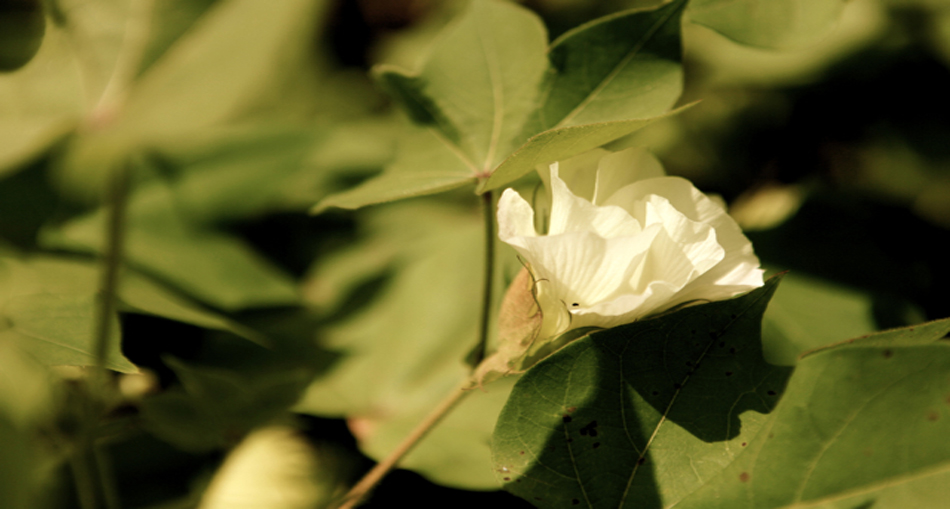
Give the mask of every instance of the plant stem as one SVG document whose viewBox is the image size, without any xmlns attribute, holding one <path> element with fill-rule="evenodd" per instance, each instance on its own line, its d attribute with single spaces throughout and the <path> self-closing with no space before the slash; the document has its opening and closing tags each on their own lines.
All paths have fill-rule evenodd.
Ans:
<svg viewBox="0 0 950 509">
<path fill-rule="evenodd" d="M 94 339 L 94 352 L 95 366 L 97 374 L 104 373 L 111 341 L 112 324 L 116 306 L 116 296 L 124 242 L 126 207 L 129 182 L 129 162 L 118 167 L 112 176 L 109 192 L 108 215 L 105 251 L 98 295 L 98 311 Z"/>
<path fill-rule="evenodd" d="M 83 509 L 98 509 L 98 485 L 93 467 L 90 463 L 90 456 L 87 452 L 91 446 L 87 447 L 86 440 L 83 438 L 78 448 L 70 457 L 69 463 L 73 474 L 74 483 L 80 508 Z"/>
<path fill-rule="evenodd" d="M 472 379 L 466 379 L 464 383 L 456 388 L 436 407 L 425 418 L 392 452 L 365 475 L 345 496 L 337 509 L 352 509 L 362 502 L 369 493 L 398 463 L 436 425 L 467 395 L 472 392 Z"/>
<path fill-rule="evenodd" d="M 485 359 L 490 328 L 490 322 L 493 298 L 494 267 L 495 255 L 495 214 L 494 191 L 489 191 L 482 194 L 483 202 L 483 210 L 485 226 L 485 267 L 483 289 L 483 295 L 479 328 L 479 338 L 472 355 L 469 360 L 474 369 Z"/>
</svg>

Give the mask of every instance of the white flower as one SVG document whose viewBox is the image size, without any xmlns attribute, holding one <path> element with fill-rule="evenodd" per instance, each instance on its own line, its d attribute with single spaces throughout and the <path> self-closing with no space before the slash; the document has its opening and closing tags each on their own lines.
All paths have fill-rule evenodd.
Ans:
<svg viewBox="0 0 950 509">
<path fill-rule="evenodd" d="M 541 328 L 534 337 L 544 341 L 572 329 L 584 327 L 612 328 L 693 300 L 722 300 L 763 285 L 763 272 L 748 240 L 720 204 L 703 194 L 685 179 L 665 176 L 658 162 L 643 150 L 631 149 L 615 153 L 600 151 L 550 166 L 546 180 L 550 193 L 550 211 L 544 235 L 535 228 L 535 211 L 515 190 L 507 189 L 498 202 L 499 237 L 518 251 L 530 272 L 541 317 Z"/>
</svg>

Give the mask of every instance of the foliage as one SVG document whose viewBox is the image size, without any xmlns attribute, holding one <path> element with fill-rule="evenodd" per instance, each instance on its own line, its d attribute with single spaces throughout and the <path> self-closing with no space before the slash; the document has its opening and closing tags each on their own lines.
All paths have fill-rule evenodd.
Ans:
<svg viewBox="0 0 950 509">
<path fill-rule="evenodd" d="M 950 11 L 941 2 L 922 0 L 683 0 L 349 2 L 334 0 L 23 0 L 0 2 L 0 499 L 0 508 L 235 507 L 236 501 L 274 508 L 331 507 L 374 462 L 384 460 L 445 396 L 464 384 L 463 400 L 398 464 L 405 470 L 382 482 L 366 506 L 451 507 L 465 502 L 502 507 L 943 507 L 947 496 L 950 353 L 945 246 L 950 225 L 946 90 L 950 83 Z M 497 349 L 522 313 L 543 321 L 515 251 L 495 242 L 494 207 L 501 190 L 512 186 L 543 215 L 546 194 L 536 169 L 597 149 L 647 148 L 674 174 L 723 199 L 771 277 L 762 288 L 718 302 L 697 302 L 613 328 L 574 330 L 546 347 L 525 371 L 479 385 L 465 384 L 476 362 Z M 523 286 L 520 302 L 505 293 L 512 284 Z"/>
</svg>

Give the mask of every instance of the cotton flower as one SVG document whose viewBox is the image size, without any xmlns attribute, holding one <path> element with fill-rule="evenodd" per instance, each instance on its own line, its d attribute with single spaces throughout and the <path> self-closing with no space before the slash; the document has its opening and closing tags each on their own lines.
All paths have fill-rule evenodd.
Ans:
<svg viewBox="0 0 950 509">
<path fill-rule="evenodd" d="M 763 285 L 763 272 L 748 240 L 721 205 L 695 188 L 687 179 L 665 176 L 658 162 L 642 150 L 631 149 L 615 153 L 600 151 L 550 166 L 543 178 L 549 190 L 550 210 L 546 222 L 546 233 L 538 230 L 534 208 L 515 191 L 507 188 L 498 202 L 499 237 L 517 250 L 531 276 L 533 293 L 539 309 L 540 324 L 529 341 L 548 341 L 572 329 L 589 327 L 610 328 L 640 319 L 688 302 L 725 299 Z"/>
</svg>

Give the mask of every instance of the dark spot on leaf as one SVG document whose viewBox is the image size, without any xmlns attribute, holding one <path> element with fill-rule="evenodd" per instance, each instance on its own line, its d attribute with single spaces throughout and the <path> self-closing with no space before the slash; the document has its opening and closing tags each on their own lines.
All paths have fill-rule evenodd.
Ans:
<svg viewBox="0 0 950 509">
<path fill-rule="evenodd" d="M 509 477 L 504 477 L 503 480 L 505 481 L 509 481 L 512 479 Z"/>
<path fill-rule="evenodd" d="M 567 410 L 568 413 L 572 413 L 576 411 L 577 408 L 572 406 L 573 407 L 568 407 Z"/>
<path fill-rule="evenodd" d="M 589 423 L 585 426 L 579 430 L 581 435 L 585 436 L 596 437 L 597 435 L 597 421 L 595 420 Z"/>
<path fill-rule="evenodd" d="M 749 480 L 750 476 L 748 472 L 742 472 L 739 476 L 739 480 L 742 482 L 746 482 Z"/>
<path fill-rule="evenodd" d="M 578 505 L 580 504 L 580 500 L 576 498 L 572 499 L 572 504 L 574 505 Z"/>
<path fill-rule="evenodd" d="M 567 441 L 568 443 L 572 443 L 573 441 L 573 439 L 572 438 L 568 438 Z"/>
<path fill-rule="evenodd" d="M 686 366 L 692 366 L 692 362 L 690 361 L 686 361 Z"/>
<path fill-rule="evenodd" d="M 533 496 L 534 500 L 540 501 L 543 501 L 543 499 L 539 497 L 534 497 Z"/>
<path fill-rule="evenodd" d="M 731 354 L 735 354 L 737 350 L 736 349 L 735 347 L 731 347 L 729 350 L 729 351 Z"/>
<path fill-rule="evenodd" d="M 930 411 L 927 415 L 927 420 L 930 421 L 936 421 L 940 418 L 940 414 L 938 412 L 934 411 Z"/>
<path fill-rule="evenodd" d="M 747 442 L 742 442 L 741 445 L 741 447 L 745 447 L 747 446 Z"/>
<path fill-rule="evenodd" d="M 646 462 L 646 458 L 644 457 L 640 457 L 637 462 L 637 465 L 642 465 Z"/>
<path fill-rule="evenodd" d="M 726 373 L 725 371 L 725 376 L 728 376 L 726 377 L 732 376 L 733 372 L 729 371 L 727 371 Z"/>
<path fill-rule="evenodd" d="M 579 305 L 579 303 L 575 303 L 577 302 L 573 303 L 572 302 L 572 307 L 578 307 Z"/>
<path fill-rule="evenodd" d="M 678 390 L 682 387 L 681 384 L 678 383 L 674 383 L 674 389 Z"/>
<path fill-rule="evenodd" d="M 522 482 L 523 481 L 519 478 L 520 479 L 516 479 L 515 482 L 518 483 Z"/>
<path fill-rule="evenodd" d="M 572 422 L 572 417 L 568 415 L 563 415 L 562 417 L 562 421 L 565 423 L 569 423 Z"/>
<path fill-rule="evenodd" d="M 888 349 L 886 350 L 884 350 L 883 353 L 884 358 L 889 358 L 893 356 L 893 351 L 892 351 Z"/>
<path fill-rule="evenodd" d="M 719 344 L 720 347 L 725 347 L 725 342 L 723 341 L 722 340 Z"/>
<path fill-rule="evenodd" d="M 592 447 L 595 449 L 599 447 L 601 445 L 600 442 L 596 442 L 592 444 Z"/>
<path fill-rule="evenodd" d="M 521 452 L 518 454 L 523 455 L 525 454 L 525 451 L 519 451 Z"/>
<path fill-rule="evenodd" d="M 710 332 L 709 334 L 710 338 L 714 340 L 718 338 L 717 334 L 714 332 Z"/>
<path fill-rule="evenodd" d="M 659 391 L 655 391 L 655 390 L 650 393 L 654 396 L 655 396 L 659 395 Z"/>
<path fill-rule="evenodd" d="M 737 315 L 735 314 L 731 314 L 731 317 L 733 320 L 737 318 Z"/>
<path fill-rule="evenodd" d="M 695 334 L 698 332 L 695 329 L 693 330 L 691 330 L 691 334 Z"/>
<path fill-rule="evenodd" d="M 774 437 L 774 433 L 769 433 L 768 438 L 770 438 L 770 439 Z"/>
<path fill-rule="evenodd" d="M 549 448 L 549 450 L 553 452 L 554 451 L 556 451 L 556 447 L 553 445 L 552 444 Z"/>
<path fill-rule="evenodd" d="M 776 394 L 777 393 L 773 390 L 770 390 L 766 392 L 770 396 L 775 396 Z"/>
</svg>

